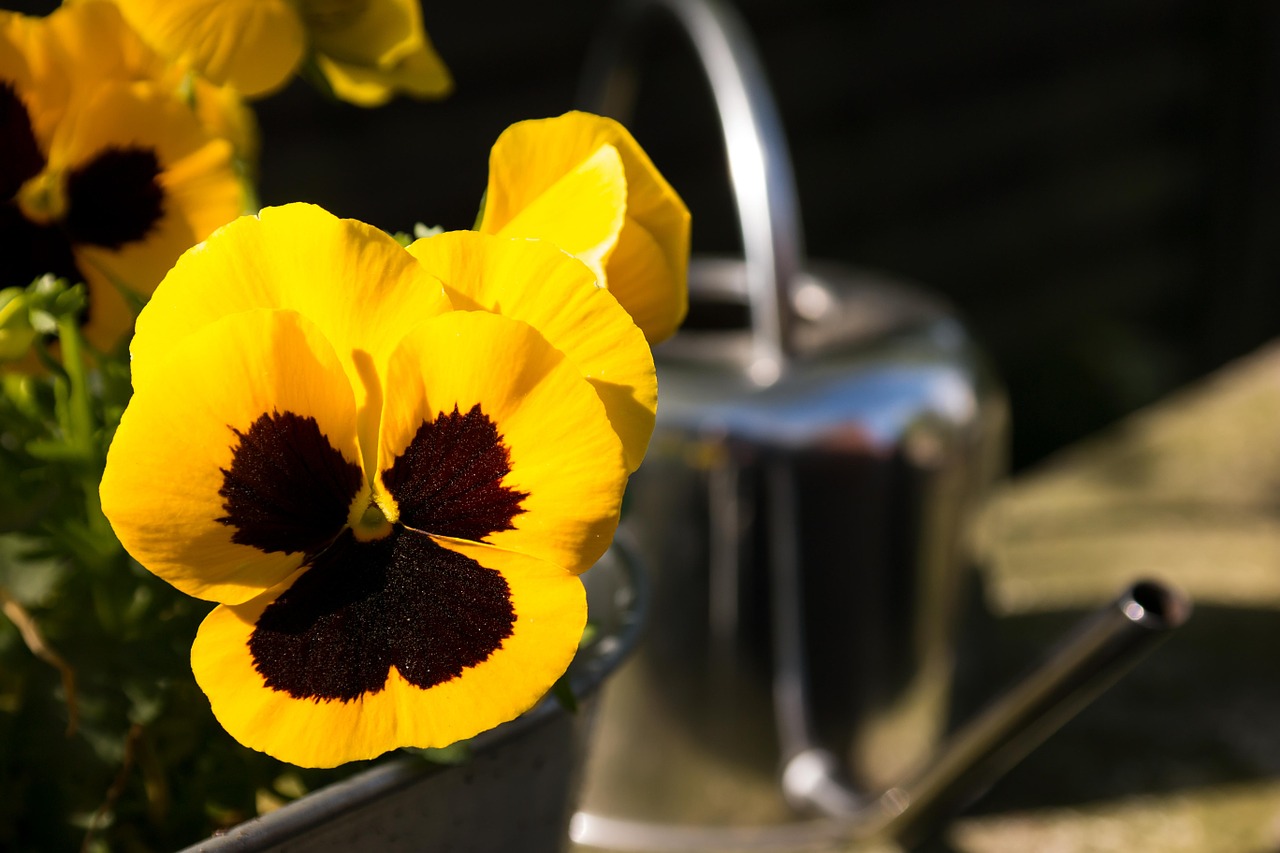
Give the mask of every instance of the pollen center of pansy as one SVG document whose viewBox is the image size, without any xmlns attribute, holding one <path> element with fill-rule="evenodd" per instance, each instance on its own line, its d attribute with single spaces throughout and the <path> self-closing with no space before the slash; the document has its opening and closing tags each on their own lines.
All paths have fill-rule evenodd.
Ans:
<svg viewBox="0 0 1280 853">
<path fill-rule="evenodd" d="M 45 225 L 60 221 L 66 216 L 68 204 L 64 177 L 60 174 L 48 171 L 43 171 L 23 184 L 16 196 L 17 203 L 25 218 L 36 224 Z"/>
<path fill-rule="evenodd" d="M 83 164 L 67 172 L 66 179 L 67 208 L 64 227 L 71 242 L 91 244 L 117 250 L 127 244 L 146 239 L 157 226 L 165 212 L 166 195 L 160 179 L 162 169 L 156 150 L 139 146 L 104 148 Z"/>
<path fill-rule="evenodd" d="M 393 526 L 381 508 L 376 502 L 371 501 L 351 527 L 357 540 L 365 542 L 383 538 L 390 534 Z"/>
</svg>

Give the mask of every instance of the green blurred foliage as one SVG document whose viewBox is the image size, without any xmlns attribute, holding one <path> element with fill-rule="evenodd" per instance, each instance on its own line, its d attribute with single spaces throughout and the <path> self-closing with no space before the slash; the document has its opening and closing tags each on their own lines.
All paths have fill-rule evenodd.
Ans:
<svg viewBox="0 0 1280 853">
<path fill-rule="evenodd" d="M 0 619 L 0 849 L 11 851 L 143 851 L 176 849 L 362 768 L 357 763 L 336 771 L 302 771 L 241 746 L 220 729 L 190 672 L 189 649 L 199 623 L 212 605 L 185 596 L 143 569 L 121 548 L 100 508 L 97 489 L 110 440 L 130 394 L 127 352 L 89 353 L 79 335 L 78 318 L 84 302 L 83 288 L 45 277 L 5 302 L 25 301 L 26 320 L 36 332 L 31 351 L 9 364 L 0 380 L 0 595 L 5 618 Z M 41 640 L 65 665 L 65 672 L 32 649 Z"/>
</svg>

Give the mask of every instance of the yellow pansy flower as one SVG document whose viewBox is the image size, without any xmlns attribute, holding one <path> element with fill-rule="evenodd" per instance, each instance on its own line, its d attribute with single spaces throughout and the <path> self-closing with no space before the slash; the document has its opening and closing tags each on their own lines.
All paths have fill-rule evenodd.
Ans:
<svg viewBox="0 0 1280 853">
<path fill-rule="evenodd" d="M 505 130 L 493 147 L 483 213 L 477 229 L 485 233 L 546 239 L 576 256 L 591 268 L 654 344 L 672 336 L 687 312 L 687 269 L 691 220 L 686 206 L 626 129 L 613 119 L 573 111 L 556 118 L 519 122 Z"/>
<path fill-rule="evenodd" d="M 507 243 L 478 235 L 432 247 L 457 276 L 448 288 L 392 238 L 370 227 L 297 203 L 234 221 L 182 257 L 143 311 L 132 349 L 135 392 L 111 447 L 101 488 L 102 506 L 124 546 L 147 568 L 189 594 L 221 603 L 202 624 L 192 649 L 192 669 L 222 725 L 240 742 L 297 765 L 330 766 L 404 746 L 443 746 L 504 722 L 530 708 L 566 669 L 586 620 L 580 574 L 604 552 L 616 526 L 628 470 L 624 451 L 601 396 L 576 362 L 527 321 L 485 310 L 459 310 L 450 297 L 539 287 L 538 275 L 569 282 L 580 263 L 554 250 L 532 268 L 509 262 Z"/>
<path fill-rule="evenodd" d="M 452 79 L 423 29 L 419 0 L 114 0 L 134 27 L 162 54 L 193 68 L 216 83 L 232 85 L 247 97 L 260 97 L 280 89 L 311 55 L 337 97 L 364 106 L 379 105 L 399 92 L 419 97 L 442 97 L 452 90 Z"/>
<path fill-rule="evenodd" d="M 152 82 L 103 78 L 102 52 L 88 49 L 67 33 L 84 33 L 81 15 L 95 15 L 100 3 L 65 8 L 42 20 L 9 13 L 0 14 L 0 147 L 0 287 L 24 286 L 45 272 L 87 283 L 90 293 L 84 335 L 99 349 L 113 348 L 132 325 L 134 309 L 129 300 L 147 296 L 182 252 L 243 211 L 244 190 L 232 163 L 232 145 L 206 130 L 186 104 Z M 110 29 L 98 34 L 110 39 Z"/>
<path fill-rule="evenodd" d="M 47 32 L 46 39 L 57 46 L 53 60 L 60 66 L 70 62 L 82 85 L 106 81 L 153 83 L 156 88 L 189 104 L 207 131 L 230 141 L 240 158 L 252 169 L 256 162 L 259 143 L 256 119 L 239 94 L 226 85 L 218 85 L 162 58 L 125 22 L 118 7 L 109 0 L 79 0 L 64 5 L 45 18 L 25 18 L 27 29 Z M 40 112 L 54 120 L 59 119 L 67 103 L 55 105 L 46 98 Z M 63 93 L 69 95 L 71 86 L 63 86 Z M 63 73 L 63 68 L 53 68 L 53 74 Z"/>
</svg>

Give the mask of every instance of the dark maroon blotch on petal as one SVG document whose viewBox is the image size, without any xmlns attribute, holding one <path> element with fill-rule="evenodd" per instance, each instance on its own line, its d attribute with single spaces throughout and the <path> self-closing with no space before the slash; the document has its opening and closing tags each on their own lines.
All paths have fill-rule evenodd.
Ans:
<svg viewBox="0 0 1280 853">
<path fill-rule="evenodd" d="M 401 522 L 413 528 L 434 534 L 479 541 L 495 532 L 512 529 L 514 517 L 524 512 L 521 504 L 527 493 L 501 485 L 503 478 L 511 471 L 510 454 L 494 422 L 476 405 L 464 414 L 456 406 L 451 413 L 441 412 L 434 421 L 423 423 L 406 449 L 382 475 L 383 482 L 398 503 Z"/>
<path fill-rule="evenodd" d="M 443 547 L 419 532 L 397 528 L 389 537 L 359 543 L 348 529 L 298 580 L 263 611 L 250 637 L 249 652 L 267 687 L 299 699 L 351 701 L 384 689 L 392 665 L 412 685 L 425 689 L 450 681 L 489 658 L 513 632 L 515 617 L 508 584 L 500 573 Z"/>
<path fill-rule="evenodd" d="M 267 552 L 302 552 L 312 556 L 330 544 L 346 524 L 351 503 L 361 488 L 363 477 L 360 466 L 347 460 L 332 446 L 314 418 L 286 411 L 260 415 L 245 432 L 230 428 L 237 440 L 229 469 L 222 469 L 223 484 L 219 492 L 226 515 L 215 520 L 235 529 L 231 541 Z"/>
</svg>

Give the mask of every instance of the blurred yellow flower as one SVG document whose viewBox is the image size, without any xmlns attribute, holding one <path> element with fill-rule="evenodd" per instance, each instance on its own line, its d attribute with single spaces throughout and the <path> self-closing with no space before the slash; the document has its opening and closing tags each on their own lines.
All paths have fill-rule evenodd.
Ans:
<svg viewBox="0 0 1280 853">
<path fill-rule="evenodd" d="M 376 106 L 398 93 L 427 98 L 446 96 L 452 89 L 452 78 L 424 31 L 419 0 L 114 0 L 130 22 L 156 50 L 219 84 L 230 84 L 247 97 L 261 97 L 280 89 L 311 57 L 337 97 L 364 106 Z"/>
<path fill-rule="evenodd" d="M 0 287 L 23 287 L 45 272 L 88 284 L 90 294 L 84 335 L 98 349 L 112 349 L 132 326 L 136 302 L 147 297 L 181 253 L 244 211 L 244 188 L 233 166 L 231 143 L 208 132 L 188 106 L 159 84 L 107 71 L 147 63 L 142 54 L 129 55 L 127 29 L 115 11 L 96 2 L 63 7 L 45 19 L 0 12 L 0 193 Z"/>
<path fill-rule="evenodd" d="M 687 311 L 687 271 L 691 216 L 682 201 L 627 130 L 613 119 L 573 111 L 557 118 L 519 122 L 506 129 L 492 148 L 484 208 L 478 230 L 484 233 L 546 239 L 585 262 L 634 319 L 653 345 L 675 333 Z"/>
<path fill-rule="evenodd" d="M 133 350 L 135 392 L 111 446 L 101 487 L 102 506 L 120 540 L 139 562 L 186 593 L 221 603 L 203 622 L 192 649 L 192 668 L 220 723 L 240 742 L 297 765 L 330 766 L 404 746 L 443 746 L 509 720 L 531 707 L 567 668 L 587 615 L 579 574 L 595 562 L 612 539 L 628 474 L 623 448 L 597 391 L 574 362 L 525 321 L 483 310 L 455 310 L 444 286 L 388 235 L 296 203 L 237 220 L 182 257 L 142 314 Z M 434 254 L 468 253 L 471 259 L 451 264 L 458 293 L 530 290 L 542 275 L 572 279 L 579 262 L 554 250 L 533 267 L 490 256 L 509 242 L 474 235 L 434 245 Z M 478 285 L 469 278 L 502 274 L 516 280 Z"/>
</svg>

